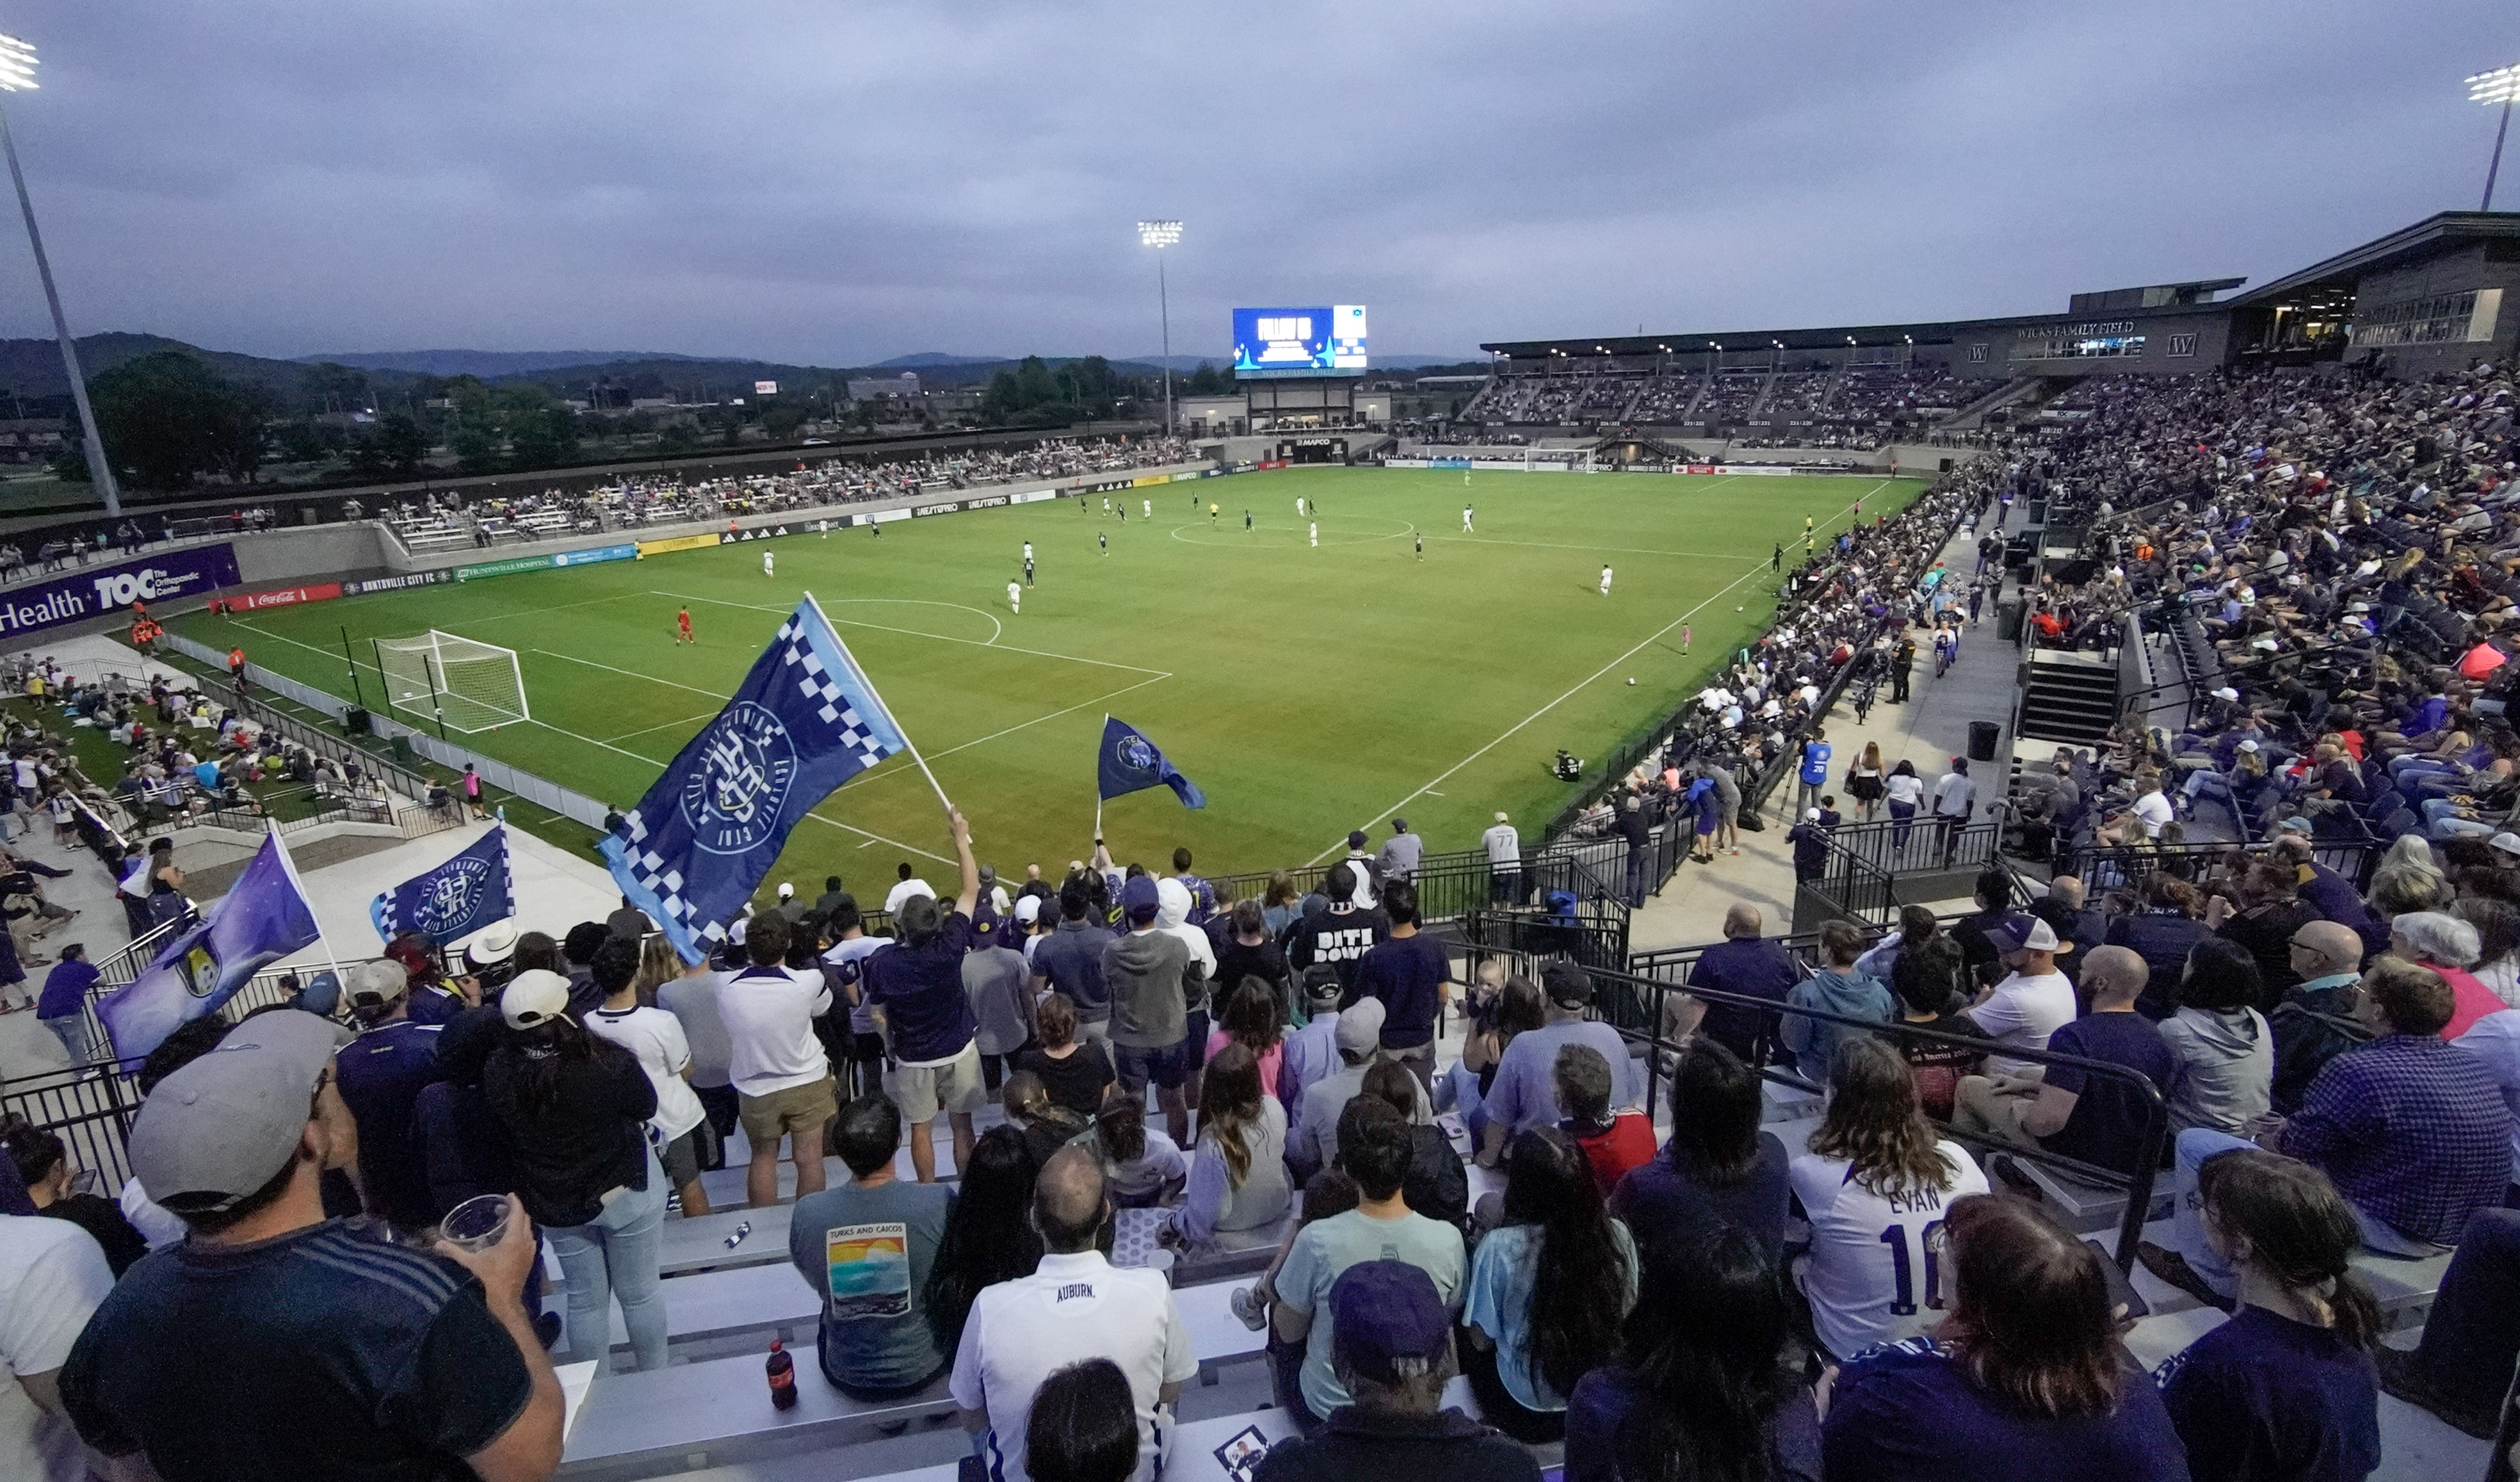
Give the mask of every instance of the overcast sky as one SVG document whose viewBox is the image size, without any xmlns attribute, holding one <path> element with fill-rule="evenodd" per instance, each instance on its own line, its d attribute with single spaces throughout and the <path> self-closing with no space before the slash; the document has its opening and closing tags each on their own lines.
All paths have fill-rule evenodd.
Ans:
<svg viewBox="0 0 2520 1482">
<path fill-rule="evenodd" d="M 1367 302 L 1380 351 L 1462 355 L 1487 338 L 1786 327 L 2060 309 L 2071 291 L 2245 273 L 2260 282 L 2438 210 L 2477 205 L 2496 118 L 2463 99 L 2464 74 L 2520 59 L 2520 10 L 2506 3 L 1723 3 L 1692 0 L 1220 4 L 591 0 L 17 0 L 5 21 L 43 52 L 42 89 L 8 104 L 74 331 L 138 330 L 262 355 L 431 347 L 649 349 L 855 365 L 908 352 L 1149 354 L 1158 342 L 1154 266 L 1132 224 L 1161 214 L 1189 223 L 1169 261 L 1175 351 L 1223 353 L 1233 304 Z M 14 227 L 0 234 L 0 335 L 49 334 L 30 261 Z M 2520 146 L 2503 201 L 2520 209 Z"/>
</svg>

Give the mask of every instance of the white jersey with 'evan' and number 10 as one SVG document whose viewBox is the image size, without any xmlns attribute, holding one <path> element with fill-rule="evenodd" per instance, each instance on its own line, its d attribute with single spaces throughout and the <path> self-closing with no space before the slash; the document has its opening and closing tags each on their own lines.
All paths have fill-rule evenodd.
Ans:
<svg viewBox="0 0 2520 1482">
<path fill-rule="evenodd" d="M 1950 1301 L 1949 1280 L 1939 1254 L 1941 1225 L 1951 1203 L 1963 1195 L 1991 1191 L 1985 1174 L 1963 1148 L 1947 1141 L 1937 1146 L 1951 1172 L 1950 1188 L 1880 1194 L 1853 1179 L 1847 1161 L 1806 1153 L 1790 1160 L 1790 1183 L 1810 1217 L 1812 1249 L 1798 1270 L 1820 1342 L 1839 1361 L 1877 1344 L 1924 1334 L 1940 1322 Z"/>
</svg>

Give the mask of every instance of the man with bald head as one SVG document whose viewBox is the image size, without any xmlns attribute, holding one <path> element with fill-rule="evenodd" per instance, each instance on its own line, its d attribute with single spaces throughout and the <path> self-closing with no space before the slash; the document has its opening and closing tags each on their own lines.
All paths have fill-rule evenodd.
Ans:
<svg viewBox="0 0 2520 1482">
<path fill-rule="evenodd" d="M 2302 980 L 2285 993 L 2269 1018 L 2274 1047 L 2272 1109 L 2289 1115 L 2316 1075 L 2329 1060 L 2368 1039 L 2353 1022 L 2357 986 L 2365 944 L 2362 934 L 2348 924 L 2318 919 L 2299 924 L 2289 939 L 2290 966 Z"/>
<path fill-rule="evenodd" d="M 2041 1078 L 1966 1077 L 1959 1082 L 1955 1125 L 2122 1172 L 2132 1172 L 2141 1153 L 2146 1101 L 2130 1084 L 2072 1065 L 2050 1064 Z M 2142 958 L 2125 947 L 2101 946 L 2083 965 L 2082 988 L 2092 996 L 2092 1011 L 2052 1032 L 2047 1049 L 2141 1071 L 2166 1094 L 2176 1060 L 2156 1026 L 2134 1010 L 2150 973 Z"/>
<path fill-rule="evenodd" d="M 1171 1405 L 1198 1365 L 1165 1275 L 1157 1270 L 1113 1268 L 1096 1246 L 1112 1211 L 1100 1162 L 1074 1146 L 1060 1149 L 1045 1163 L 1036 1181 L 1032 1220 L 1045 1251 L 1033 1275 L 984 1288 L 973 1303 L 955 1361 L 950 1388 L 967 1430 L 985 1436 L 984 1458 L 995 1482 L 1025 1482 L 1025 1441 L 1034 1395 L 1054 1371 L 1092 1359 L 1109 1360 L 1129 1379 L 1141 1438 L 1136 1482 L 1148 1482 L 1172 1424 Z"/>
<path fill-rule="evenodd" d="M 1735 902 L 1725 915 L 1724 941 L 1706 948 L 1690 970 L 1688 985 L 1782 1003 L 1803 974 L 1779 942 L 1762 938 L 1763 919 L 1757 907 Z M 1746 1006 L 1693 999 L 1683 1010 L 1675 1026 L 1683 1033 L 1700 1030 L 1754 1066 L 1766 1058 L 1765 1048 L 1775 1040 L 1778 1014 Z"/>
</svg>

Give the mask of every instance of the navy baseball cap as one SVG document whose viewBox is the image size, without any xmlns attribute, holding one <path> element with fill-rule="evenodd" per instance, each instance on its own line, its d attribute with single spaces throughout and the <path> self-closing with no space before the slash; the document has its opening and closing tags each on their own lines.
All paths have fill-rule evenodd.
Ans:
<svg viewBox="0 0 2520 1482">
<path fill-rule="evenodd" d="M 1388 1259 L 1358 1263 L 1340 1275 L 1328 1297 L 1334 1324 L 1333 1358 L 1337 1368 L 1372 1381 L 1388 1384 L 1407 1377 L 1442 1370 L 1450 1354 L 1451 1320 L 1431 1279 L 1423 1269 L 1404 1261 Z"/>
<path fill-rule="evenodd" d="M 1142 916 L 1151 918 L 1160 908 L 1160 892 L 1156 882 L 1151 876 L 1142 875 L 1128 879 L 1122 889 L 1120 903 L 1125 915 L 1134 921 Z"/>
<path fill-rule="evenodd" d="M 1348 844 L 1351 849 L 1361 849 L 1368 843 L 1369 838 L 1366 832 L 1360 830 L 1351 831 L 1348 836 Z"/>
</svg>

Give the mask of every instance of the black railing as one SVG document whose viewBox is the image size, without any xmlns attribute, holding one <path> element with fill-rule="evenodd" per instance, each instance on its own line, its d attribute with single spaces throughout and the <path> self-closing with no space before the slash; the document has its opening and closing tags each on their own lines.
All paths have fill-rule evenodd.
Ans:
<svg viewBox="0 0 2520 1482">
<path fill-rule="evenodd" d="M 2193 880 L 2221 863 L 2264 857 L 2267 843 L 2204 842 L 2189 844 L 2082 845 L 2070 851 L 2063 872 L 2081 878 L 2089 890 L 2138 887 L 2148 875 L 2159 872 Z M 2355 837 L 2315 836 L 2311 839 L 2314 862 L 2338 874 L 2361 889 L 2366 886 L 2384 847 L 2357 821 L 2345 816 L 2356 831 Z"/>
<path fill-rule="evenodd" d="M 428 778 L 386 756 L 335 733 L 304 722 L 282 711 L 250 691 L 241 695 L 223 690 L 219 696 L 221 702 L 259 728 L 346 767 L 354 766 L 409 798 L 427 799 L 431 786 Z"/>
<path fill-rule="evenodd" d="M 142 1100 L 135 1081 L 141 1058 L 74 1066 L 0 1082 L 0 1112 L 22 1115 L 38 1128 L 61 1135 L 73 1166 L 94 1172 L 115 1190 L 131 1175 L 124 1145 Z M 281 970 L 268 970 L 253 977 L 215 1012 L 232 1024 L 262 1006 L 286 1002 Z M 144 956 L 131 967 L 120 953 L 106 962 L 132 975 L 119 982 L 99 981 L 86 1008 L 93 1044 L 107 1043 L 93 1010 L 97 997 L 127 984 L 148 963 Z M 155 946 L 158 934 L 178 928 L 169 927 L 143 939 Z"/>
<path fill-rule="evenodd" d="M 1675 1020 L 1667 1006 L 1676 994 L 1709 1004 L 1751 1010 L 1772 1018 L 1796 1017 L 1888 1037 L 1897 1042 L 1957 1046 L 2046 1066 L 2066 1065 L 2124 1086 L 2143 1109 L 2143 1125 L 2136 1141 L 2132 1169 L 2106 1168 L 2030 1145 L 1990 1139 L 1940 1123 L 1937 1130 L 1950 1139 L 2057 1170 L 2078 1183 L 2126 1191 L 2114 1258 L 2122 1271 L 2132 1271 L 2170 1131 L 2169 1109 L 2159 1088 L 2142 1072 L 2116 1063 L 1927 1029 L 1907 1023 L 1865 1020 L 1757 997 L 1699 987 L 1684 988 L 1658 977 L 1587 967 L 1596 989 L 1596 1004 L 1625 1005 L 1623 1014 L 1642 1010 L 1642 1029 L 1619 1022 L 1620 1013 L 1602 1015 L 1645 1053 L 1648 1111 L 1658 1102 L 1665 1057 L 1678 1055 L 1683 1045 L 1665 1031 Z M 1825 1086 L 1781 1065 L 1762 1064 L 1758 1072 L 1767 1080 L 1809 1093 L 1825 1092 Z M 1543 960 L 1532 954 L 1489 947 L 1486 955 L 1505 958 L 1535 981 Z M 1667 962 L 1681 954 L 1654 954 Z"/>
<path fill-rule="evenodd" d="M 1599 892 L 1623 898 L 1629 849 L 1623 838 L 1615 837 L 1566 841 L 1543 851 L 1524 854 L 1518 864 L 1493 864 L 1482 849 L 1423 855 L 1410 879 L 1418 894 L 1420 919 L 1429 923 L 1457 921 L 1480 910 L 1542 903 L 1552 890 L 1569 890 L 1586 899 Z M 1320 889 L 1339 860 L 1275 872 L 1249 872 L 1208 877 L 1222 906 L 1262 895 L 1276 875 L 1284 874 L 1298 894 Z M 1646 848 L 1647 894 L 1660 886 L 1687 848 L 1687 832 L 1676 824 L 1663 826 Z"/>
<path fill-rule="evenodd" d="M 1991 815 L 1954 826 L 1922 810 L 1910 821 L 1884 819 L 1868 823 L 1843 824 L 1832 832 L 1826 876 L 1835 876 L 1842 861 L 1861 864 L 1892 876 L 1980 870 L 1996 863 L 2002 831 L 2002 819 Z"/>
</svg>

